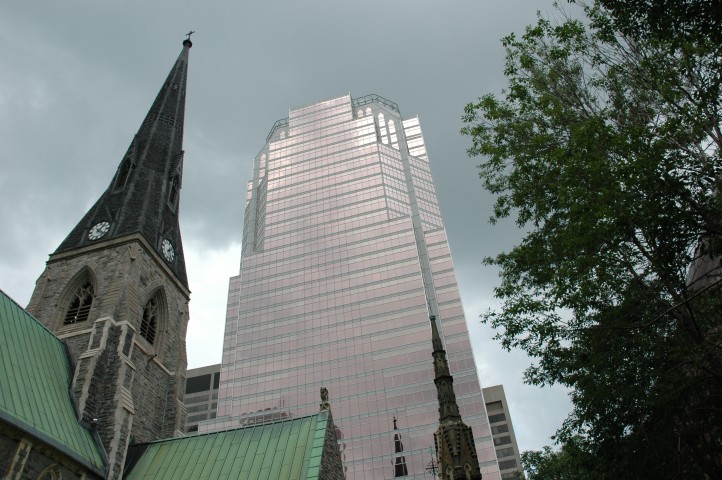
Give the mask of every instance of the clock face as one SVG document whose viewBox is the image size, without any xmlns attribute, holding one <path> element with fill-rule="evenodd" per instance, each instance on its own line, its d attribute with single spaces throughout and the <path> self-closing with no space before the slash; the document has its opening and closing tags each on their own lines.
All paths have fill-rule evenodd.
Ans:
<svg viewBox="0 0 722 480">
<path fill-rule="evenodd" d="M 166 260 L 169 262 L 173 261 L 175 255 L 172 243 L 167 239 L 163 239 L 161 246 L 162 252 Z"/>
<path fill-rule="evenodd" d="M 106 221 L 98 223 L 91 228 L 88 234 L 88 240 L 97 240 L 101 238 L 109 231 L 110 227 L 110 223 Z"/>
</svg>

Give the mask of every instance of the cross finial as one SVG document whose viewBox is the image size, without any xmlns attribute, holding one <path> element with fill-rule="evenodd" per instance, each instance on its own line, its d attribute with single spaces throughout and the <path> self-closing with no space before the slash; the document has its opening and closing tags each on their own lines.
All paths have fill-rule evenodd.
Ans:
<svg viewBox="0 0 722 480">
<path fill-rule="evenodd" d="M 192 47 L 192 43 L 190 39 L 191 35 L 196 32 L 192 30 L 191 30 L 186 34 L 187 38 L 183 41 L 183 45 L 188 48 Z"/>
</svg>

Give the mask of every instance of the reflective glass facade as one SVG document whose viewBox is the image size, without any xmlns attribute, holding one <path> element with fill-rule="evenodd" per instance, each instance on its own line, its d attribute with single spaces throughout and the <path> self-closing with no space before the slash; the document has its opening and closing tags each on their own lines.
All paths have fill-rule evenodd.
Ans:
<svg viewBox="0 0 722 480">
<path fill-rule="evenodd" d="M 426 478 L 438 418 L 429 315 L 438 315 L 463 420 L 473 428 L 484 479 L 499 479 L 497 463 L 447 241 L 418 118 L 402 119 L 395 104 L 375 95 L 354 100 L 348 95 L 291 110 L 288 118 L 277 122 L 257 157 L 252 180 L 248 183 L 240 274 L 230 282 L 217 420 L 200 427 L 201 431 L 317 412 L 320 387 L 327 387 L 349 479 L 395 477 L 395 433 L 402 435 L 408 478 Z M 393 417 L 397 417 L 398 431 L 393 431 Z"/>
</svg>

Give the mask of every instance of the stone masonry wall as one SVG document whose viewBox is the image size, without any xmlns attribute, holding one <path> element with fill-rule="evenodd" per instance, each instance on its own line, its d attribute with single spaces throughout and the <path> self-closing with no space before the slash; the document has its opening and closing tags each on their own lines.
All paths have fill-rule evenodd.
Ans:
<svg viewBox="0 0 722 480">
<path fill-rule="evenodd" d="M 41 474 L 50 471 L 60 475 L 62 479 L 98 479 L 102 478 L 92 471 L 87 470 L 84 466 L 67 457 L 64 453 L 49 446 L 13 426 L 0 422 L 0 478 L 11 480 L 20 479 L 33 479 L 40 478 Z"/>
<path fill-rule="evenodd" d="M 150 441 L 175 435 L 185 424 L 185 411 L 181 402 L 185 379 L 186 361 L 185 337 L 188 319 L 188 291 L 180 284 L 158 255 L 140 238 L 125 237 L 70 252 L 51 256 L 46 269 L 38 280 L 27 309 L 66 343 L 76 367 L 73 389 L 82 417 L 89 422 L 98 418 L 98 431 L 111 461 L 111 477 L 120 477 L 128 444 Z M 95 296 L 87 321 L 64 325 L 63 320 L 71 297 L 86 278 L 94 285 Z M 139 334 L 145 304 L 160 291 L 160 313 L 155 340 L 152 344 Z"/>
<path fill-rule="evenodd" d="M 0 421 L 0 478 L 5 478 L 7 472 L 10 467 L 19 442 L 19 438 L 11 433 L 7 428 L 3 428 L 3 425 Z"/>
<path fill-rule="evenodd" d="M 163 260 L 148 248 L 146 243 L 138 238 L 129 237 L 96 245 L 101 248 L 88 247 L 69 253 L 51 256 L 46 268 L 37 281 L 27 310 L 57 335 L 67 341 L 74 359 L 88 348 L 87 343 L 76 341 L 74 337 L 87 335 L 92 327 L 93 320 L 104 317 L 111 317 L 117 322 L 128 322 L 139 332 L 144 305 L 159 288 L 164 292 L 165 299 L 166 323 L 158 327 L 158 337 L 152 349 L 158 360 L 173 371 L 176 365 L 185 363 L 185 337 L 188 319 L 187 312 L 188 292 L 171 277 L 170 269 L 165 268 Z M 75 289 L 69 287 L 76 283 L 80 276 L 90 278 L 95 288 L 95 297 L 87 321 L 63 326 L 63 319 L 71 296 Z M 183 353 L 183 358 L 179 358 L 179 352 Z"/>
</svg>

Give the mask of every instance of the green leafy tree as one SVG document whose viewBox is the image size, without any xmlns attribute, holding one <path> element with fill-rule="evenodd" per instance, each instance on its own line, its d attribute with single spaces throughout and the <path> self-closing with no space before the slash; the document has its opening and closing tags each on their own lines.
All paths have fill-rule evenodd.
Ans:
<svg viewBox="0 0 722 480">
<path fill-rule="evenodd" d="M 707 0 L 600 0 L 600 4 L 611 12 L 618 29 L 628 36 L 641 37 L 650 36 L 660 38 L 679 47 L 686 43 L 702 45 L 709 44 L 722 44 L 722 2 Z"/>
<path fill-rule="evenodd" d="M 584 442 L 578 437 L 572 437 L 557 451 L 547 446 L 540 451 L 523 452 L 522 457 L 522 464 L 527 474 L 526 480 L 600 480 L 605 477 L 596 470 L 598 466 L 593 456 L 587 450 Z"/>
<path fill-rule="evenodd" d="M 480 176 L 486 189 L 496 196 L 492 221 L 512 216 L 527 233 L 518 246 L 485 261 L 500 268 L 501 284 L 494 292 L 504 305 L 482 317 L 499 331 L 498 337 L 505 349 L 520 348 L 539 360 L 527 369 L 525 381 L 537 385 L 560 383 L 571 388 L 573 410 L 556 434 L 563 447 L 574 443 L 585 455 L 586 471 L 614 478 L 722 478 L 722 310 L 719 257 L 722 252 L 721 146 L 722 64 L 719 45 L 703 40 L 670 42 L 661 37 L 626 34 L 608 11 L 595 4 L 583 7 L 588 18 L 583 21 L 566 18 L 554 23 L 542 17 L 520 37 L 511 35 L 502 40 L 507 52 L 505 73 L 510 84 L 500 97 L 488 94 L 466 107 L 463 132 L 471 137 L 470 155 L 482 157 Z"/>
</svg>

